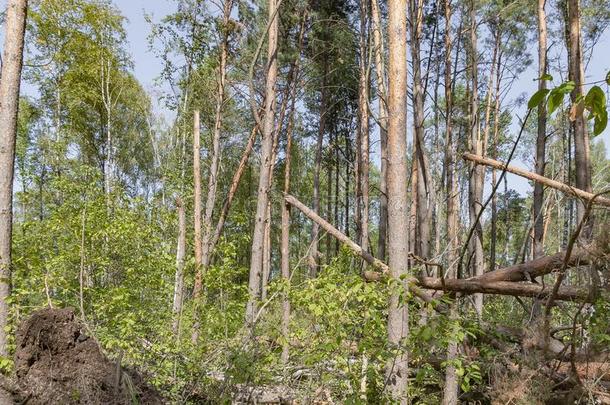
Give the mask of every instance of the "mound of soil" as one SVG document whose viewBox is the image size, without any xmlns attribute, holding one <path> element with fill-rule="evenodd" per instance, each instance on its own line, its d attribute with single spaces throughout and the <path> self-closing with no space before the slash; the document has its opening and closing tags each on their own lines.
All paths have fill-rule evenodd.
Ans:
<svg viewBox="0 0 610 405">
<path fill-rule="evenodd" d="M 10 380 L 5 380 L 0 384 L 5 390 L 5 399 L 8 392 L 14 403 L 43 404 L 130 404 L 134 403 L 149 404 L 163 404 L 161 396 L 153 389 L 135 372 L 123 370 L 118 364 L 107 359 L 94 339 L 86 335 L 84 326 L 76 320 L 73 309 L 44 309 L 36 312 L 19 327 L 16 337 L 15 376 Z"/>
</svg>

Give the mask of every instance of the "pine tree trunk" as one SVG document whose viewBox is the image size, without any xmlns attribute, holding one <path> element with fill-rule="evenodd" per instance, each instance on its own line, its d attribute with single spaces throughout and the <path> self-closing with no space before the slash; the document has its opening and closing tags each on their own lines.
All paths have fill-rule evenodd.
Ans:
<svg viewBox="0 0 610 405">
<path fill-rule="evenodd" d="M 544 252 L 542 243 L 544 232 L 543 204 L 544 194 L 544 190 L 543 185 L 539 183 L 534 183 L 533 204 L 534 230 L 533 248 L 534 252 L 534 259 L 543 256 Z M 538 107 L 538 123 L 536 143 L 535 172 L 541 176 L 545 175 L 546 120 L 546 103 L 540 103 Z M 547 35 L 545 6 L 546 0 L 538 0 L 537 15 L 538 13 L 538 59 L 539 77 L 543 77 L 547 72 L 547 63 L 546 59 L 547 45 Z M 538 89 L 542 90 L 546 88 L 546 80 L 540 78 Z"/>
<path fill-rule="evenodd" d="M 414 214 L 415 218 L 414 238 L 411 242 L 416 255 L 425 258 L 429 258 L 430 234 L 430 211 L 428 205 L 429 183 L 427 173 L 427 166 L 424 142 L 424 90 L 422 86 L 420 47 L 420 43 L 423 20 L 423 1 L 413 0 L 409 1 L 411 13 L 411 50 L 413 65 L 413 100 L 414 128 L 413 156 L 414 176 L 412 189 L 414 194 L 412 199 L 415 205 Z"/>
<path fill-rule="evenodd" d="M 328 65 L 325 58 L 323 73 L 321 95 L 319 122 L 316 144 L 314 168 L 313 189 L 313 208 L 316 214 L 320 214 L 320 177 L 324 134 L 326 129 L 327 90 L 327 85 Z M 319 226 L 314 223 L 312 227 L 311 242 L 308 260 L 309 270 L 309 276 L 313 278 L 317 274 L 319 262 Z"/>
<path fill-rule="evenodd" d="M 375 59 L 376 74 L 378 95 L 378 115 L 380 143 L 380 199 L 378 233 L 379 233 L 377 257 L 384 261 L 386 256 L 387 232 L 387 187 L 386 183 L 387 161 L 387 97 L 385 81 L 385 69 L 383 61 L 384 50 L 383 43 L 383 35 L 378 0 L 372 0 L 371 12 L 373 27 L 373 40 Z"/>
<path fill-rule="evenodd" d="M 359 173 L 359 194 L 360 220 L 359 228 L 360 232 L 360 239 L 358 242 L 363 249 L 368 251 L 368 245 L 369 205 L 369 109 L 368 105 L 369 101 L 369 79 L 367 62 L 368 54 L 368 36 L 367 32 L 368 28 L 368 10 L 369 2 L 365 0 L 361 0 L 359 10 L 360 18 L 360 29 L 359 46 L 360 50 L 359 63 L 359 95 L 358 106 L 359 138 L 360 142 L 358 145 L 360 158 L 358 167 Z"/>
<path fill-rule="evenodd" d="M 471 149 L 481 156 L 484 153 L 482 140 L 480 136 L 479 124 L 478 97 L 478 61 L 476 9 L 474 0 L 470 0 L 469 7 L 469 28 L 470 32 L 469 55 L 470 91 L 469 109 L 470 143 Z M 477 165 L 472 165 L 471 168 L 472 173 L 470 177 L 469 186 L 469 208 L 470 226 L 474 226 L 475 230 L 472 238 L 470 242 L 471 252 L 473 259 L 473 275 L 478 276 L 484 274 L 484 262 L 482 226 L 480 220 L 477 221 L 482 205 L 482 199 L 484 176 L 485 170 L 483 166 Z M 482 316 L 483 306 L 483 294 L 474 294 L 475 309 L 479 317 Z"/>
<path fill-rule="evenodd" d="M 11 292 L 11 255 L 12 233 L 12 208 L 15 150 L 21 74 L 23 59 L 24 39 L 27 11 L 27 0 L 9 0 L 7 6 L 5 17 L 5 44 L 3 53 L 0 86 L 0 356 L 8 356 L 7 339 L 6 329 L 7 331 L 9 313 L 8 302 Z"/>
<path fill-rule="evenodd" d="M 575 103 L 578 98 L 584 96 L 584 76 L 580 14 L 580 0 L 568 0 L 568 16 L 569 36 L 568 53 L 569 79 L 575 83 L 575 87 L 571 94 L 572 103 Z M 589 192 L 592 190 L 591 167 L 589 142 L 589 138 L 587 132 L 587 125 L 583 113 L 579 112 L 572 123 L 574 136 L 574 156 L 575 166 L 576 188 Z M 577 204 L 577 222 L 580 222 L 584 216 L 585 204 L 579 201 Z M 591 229 L 590 225 L 583 230 L 583 236 L 587 238 L 590 237 Z"/>
<path fill-rule="evenodd" d="M 455 176 L 456 168 L 455 158 L 456 152 L 456 146 L 453 139 L 452 126 L 453 97 L 452 93 L 451 38 L 451 3 L 446 0 L 444 9 L 446 22 L 445 35 L 445 107 L 446 111 L 445 120 L 446 137 L 445 154 L 447 202 L 446 224 L 448 245 L 447 268 L 447 278 L 457 278 L 457 262 L 459 254 L 458 227 L 458 194 Z M 445 372 L 445 384 L 443 394 L 443 405 L 454 405 L 458 403 L 459 381 L 456 368 L 453 362 L 458 355 L 458 343 L 453 339 L 448 343 L 447 354 L 447 366 Z M 458 315 L 457 298 L 450 308 L 450 318 L 455 321 Z"/>
<path fill-rule="evenodd" d="M 406 8 L 402 0 L 388 0 L 389 69 L 388 126 L 388 161 L 387 180 L 388 202 L 388 254 L 392 277 L 397 279 L 406 271 L 408 263 L 408 217 L 407 182 L 406 134 L 407 122 L 406 116 L 407 94 L 407 17 Z M 395 358 L 389 360 L 386 369 L 387 390 L 393 400 L 402 404 L 407 404 L 408 355 L 404 344 L 409 332 L 408 319 L 408 307 L 399 301 L 400 291 L 394 291 L 389 297 L 388 330 L 388 342 L 392 350 L 396 350 Z M 406 284 L 402 284 L 406 290 Z"/>
<path fill-rule="evenodd" d="M 251 259 L 249 278 L 249 299 L 246 310 L 246 323 L 253 327 L 258 309 L 258 302 L 260 298 L 261 288 L 262 269 L 264 256 L 264 246 L 265 224 L 270 219 L 266 216 L 269 198 L 271 167 L 272 163 L 275 120 L 275 100 L 276 94 L 277 68 L 278 13 L 276 0 L 269 0 L 268 4 L 269 14 L 269 19 L 267 65 L 268 65 L 265 94 L 265 110 L 262 134 L 261 165 L 259 173 L 259 182 L 257 194 L 257 207 L 252 240 Z"/>
</svg>

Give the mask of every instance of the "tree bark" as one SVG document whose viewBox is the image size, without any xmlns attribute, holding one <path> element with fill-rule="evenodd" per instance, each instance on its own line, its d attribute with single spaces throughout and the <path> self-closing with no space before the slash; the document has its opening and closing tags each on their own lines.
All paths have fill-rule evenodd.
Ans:
<svg viewBox="0 0 610 405">
<path fill-rule="evenodd" d="M 264 244 L 265 224 L 269 219 L 266 214 L 269 199 L 270 179 L 270 168 L 272 164 L 274 131 L 275 125 L 275 104 L 277 73 L 277 57 L 278 23 L 279 18 L 277 0 L 268 0 L 269 21 L 267 61 L 268 67 L 267 71 L 265 95 L 265 110 L 262 135 L 261 160 L 261 165 L 259 173 L 259 179 L 257 205 L 252 241 L 251 258 L 249 277 L 249 298 L 246 310 L 246 323 L 253 328 L 258 308 L 258 302 L 260 298 L 260 293 L 264 252 Z"/>
<path fill-rule="evenodd" d="M 2 62 L 0 86 L 0 356 L 6 357 L 8 353 L 6 332 L 9 313 L 8 302 L 11 292 L 11 279 L 12 211 L 13 186 L 15 154 L 21 73 L 23 60 L 24 39 L 28 0 L 9 0 L 5 17 L 5 43 Z"/>
<path fill-rule="evenodd" d="M 388 128 L 388 161 L 387 176 L 388 208 L 388 252 L 390 275 L 396 279 L 405 274 L 408 264 L 408 217 L 407 182 L 406 134 L 407 122 L 406 114 L 407 96 L 407 11 L 403 0 L 388 0 L 389 69 Z M 388 321 L 388 341 L 392 349 L 396 351 L 395 358 L 389 361 L 386 367 L 387 392 L 393 400 L 402 404 L 407 404 L 408 355 L 404 345 L 409 332 L 408 317 L 408 306 L 399 301 L 400 292 L 393 292 L 389 298 Z M 404 287 L 409 288 L 405 279 Z"/>
</svg>

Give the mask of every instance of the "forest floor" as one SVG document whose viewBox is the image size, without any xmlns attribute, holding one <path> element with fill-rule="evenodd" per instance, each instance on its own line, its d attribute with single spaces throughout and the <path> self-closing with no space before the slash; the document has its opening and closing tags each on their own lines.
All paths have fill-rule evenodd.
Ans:
<svg viewBox="0 0 610 405">
<path fill-rule="evenodd" d="M 161 396 L 136 372 L 122 368 L 118 362 L 111 361 L 104 355 L 95 339 L 87 335 L 85 325 L 77 321 L 73 309 L 43 309 L 36 312 L 21 324 L 17 331 L 14 376 L 0 379 L 0 402 L 9 403 L 48 404 L 54 403 L 71 404 L 129 404 L 133 403 L 160 404 L 164 402 Z"/>
</svg>

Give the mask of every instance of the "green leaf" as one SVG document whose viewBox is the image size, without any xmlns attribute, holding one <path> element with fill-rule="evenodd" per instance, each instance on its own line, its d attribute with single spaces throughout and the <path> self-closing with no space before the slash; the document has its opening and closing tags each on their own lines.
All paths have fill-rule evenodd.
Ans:
<svg viewBox="0 0 610 405">
<path fill-rule="evenodd" d="M 538 106 L 545 98 L 549 91 L 548 89 L 541 89 L 536 92 L 530 99 L 528 103 L 528 109 L 532 109 Z"/>
<path fill-rule="evenodd" d="M 601 113 L 595 116 L 593 135 L 594 136 L 596 136 L 600 134 L 604 131 L 607 126 L 608 120 L 608 115 L 607 111 L 603 111 L 603 113 Z"/>
<path fill-rule="evenodd" d="M 591 111 L 592 115 L 596 115 L 606 110 L 606 99 L 604 91 L 598 86 L 593 86 L 586 95 L 585 100 L 585 105 L 587 109 Z"/>
<path fill-rule="evenodd" d="M 538 79 L 541 80 L 545 80 L 552 81 L 553 79 L 552 75 L 551 75 L 547 73 L 543 75 Z"/>
<path fill-rule="evenodd" d="M 556 90 L 561 93 L 565 94 L 569 93 L 574 90 L 575 86 L 575 84 L 573 81 L 569 81 L 564 83 L 563 83 L 554 90 Z"/>
<path fill-rule="evenodd" d="M 553 89 L 549 95 L 548 100 L 548 114 L 550 115 L 562 104 L 565 93 L 559 92 L 556 87 L 556 89 Z"/>
</svg>

